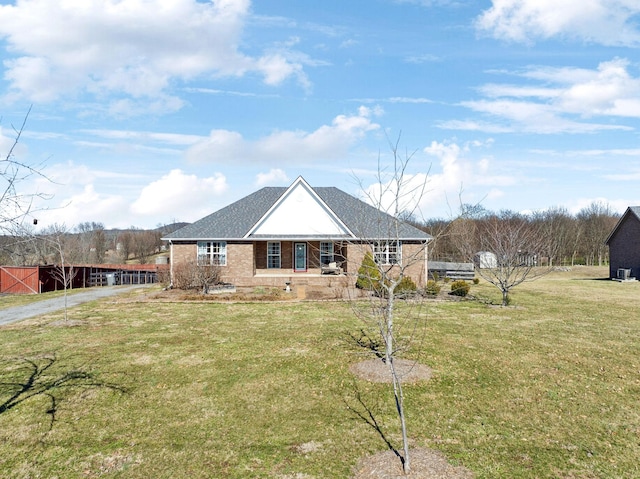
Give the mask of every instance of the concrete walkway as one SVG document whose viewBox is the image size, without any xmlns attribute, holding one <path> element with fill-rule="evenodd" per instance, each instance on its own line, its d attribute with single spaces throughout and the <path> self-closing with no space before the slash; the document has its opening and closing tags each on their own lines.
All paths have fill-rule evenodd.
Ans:
<svg viewBox="0 0 640 479">
<path fill-rule="evenodd" d="M 33 317 L 51 313 L 64 309 L 64 296 L 60 296 L 55 298 L 37 301 L 24 305 L 0 309 L 0 326 L 6 325 L 11 323 Z M 76 292 L 67 296 L 67 307 L 71 308 L 80 304 L 150 286 L 150 284 L 146 285 L 111 286 L 87 288 L 86 291 Z"/>
</svg>

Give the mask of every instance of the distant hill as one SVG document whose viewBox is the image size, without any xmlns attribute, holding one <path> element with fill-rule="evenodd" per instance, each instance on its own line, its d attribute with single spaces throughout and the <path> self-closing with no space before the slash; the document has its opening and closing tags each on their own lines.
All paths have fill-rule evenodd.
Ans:
<svg viewBox="0 0 640 479">
<path fill-rule="evenodd" d="M 165 234 L 169 234 L 190 224 L 191 223 L 183 222 L 178 222 L 169 225 L 165 225 L 157 227 L 155 230 L 160 232 L 164 235 Z"/>
</svg>

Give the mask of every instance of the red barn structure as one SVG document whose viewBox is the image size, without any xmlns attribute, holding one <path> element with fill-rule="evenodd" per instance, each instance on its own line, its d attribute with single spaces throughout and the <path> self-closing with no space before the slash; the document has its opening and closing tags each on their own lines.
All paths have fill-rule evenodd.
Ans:
<svg viewBox="0 0 640 479">
<path fill-rule="evenodd" d="M 69 289 L 73 289 L 97 286 L 110 286 L 122 284 L 145 284 L 158 282 L 160 274 L 164 271 L 168 272 L 169 264 L 126 265 L 91 265 L 69 266 L 65 267 L 68 277 L 73 276 Z M 37 266 L 0 266 L 0 294 L 36 294 L 65 289 L 61 280 L 59 267 L 52 265 L 41 265 Z"/>
</svg>

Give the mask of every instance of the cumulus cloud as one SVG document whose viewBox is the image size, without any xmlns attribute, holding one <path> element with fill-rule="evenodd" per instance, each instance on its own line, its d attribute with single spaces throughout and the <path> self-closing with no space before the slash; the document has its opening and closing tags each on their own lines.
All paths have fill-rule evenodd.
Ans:
<svg viewBox="0 0 640 479">
<path fill-rule="evenodd" d="M 640 12 L 640 4 L 635 0 L 565 0 L 561 1 L 549 0 L 492 0 L 492 7 L 484 11 L 476 21 L 477 29 L 502 40 L 530 43 L 538 39 L 544 40 L 554 37 L 567 38 L 606 45 L 636 46 L 640 44 L 640 31 L 635 20 Z"/>
<path fill-rule="evenodd" d="M 225 176 L 219 173 L 206 178 L 200 178 L 192 174 L 187 174 L 179 169 L 174 169 L 167 174 L 143 188 L 139 196 L 131 205 L 130 209 L 133 214 L 139 216 L 155 216 L 162 215 L 172 218 L 179 218 L 183 221 L 193 221 L 211 212 L 211 199 L 220 196 L 226 192 L 228 188 Z"/>
<path fill-rule="evenodd" d="M 128 227 L 130 223 L 124 224 L 122 220 L 128 221 L 131 217 L 126 214 L 128 207 L 127 199 L 119 195 L 96 191 L 94 184 L 88 183 L 81 190 L 66 196 L 58 196 L 54 198 L 55 203 L 46 205 L 46 209 L 36 214 L 45 221 L 40 221 L 39 225 L 46 226 L 56 223 L 63 224 L 70 228 L 82 222 L 89 221 L 101 221 L 106 220 L 110 226 Z"/>
<path fill-rule="evenodd" d="M 272 169 L 266 173 L 259 173 L 256 177 L 256 186 L 262 187 L 263 186 L 276 184 L 289 183 L 290 181 L 287 175 L 284 170 L 280 169 Z"/>
<path fill-rule="evenodd" d="M 194 221 L 214 211 L 218 201 L 228 190 L 227 178 L 220 173 L 204 176 L 198 176 L 176 169 L 152 180 L 147 177 L 136 174 L 99 170 L 85 165 L 69 162 L 52 165 L 42 172 L 45 176 L 36 178 L 25 187 L 30 191 L 37 191 L 50 199 L 36 201 L 33 208 L 42 226 L 62 222 L 71 227 L 86 221 L 101 221 L 109 228 L 134 226 L 151 228 L 162 222 L 181 221 Z"/>
<path fill-rule="evenodd" d="M 26 98 L 34 102 L 49 102 L 64 96 L 85 93 L 100 96 L 116 93 L 127 96 L 111 105 L 111 113 L 119 115 L 152 110 L 158 112 L 175 110 L 182 107 L 182 101 L 168 93 L 173 82 L 209 76 L 241 76 L 252 71 L 261 74 L 267 84 L 277 85 L 294 76 L 306 87 L 308 83 L 301 63 L 287 57 L 286 51 L 277 53 L 266 52 L 263 56 L 253 57 L 241 52 L 242 32 L 250 12 L 250 0 L 214 0 L 207 2 L 192 0 L 130 0 L 118 2 L 98 0 L 55 2 L 48 0 L 23 0 L 13 5 L 0 6 L 0 33 L 14 57 L 5 61 L 5 79 L 9 82 L 11 95 Z"/>
<path fill-rule="evenodd" d="M 188 149 L 186 155 L 189 161 L 202 163 L 258 163 L 265 162 L 296 163 L 323 160 L 344 159 L 350 147 L 358 140 L 364 137 L 368 132 L 379 129 L 379 125 L 372 120 L 373 115 L 380 114 L 379 110 L 360 106 L 357 115 L 340 115 L 334 118 L 330 125 L 323 125 L 311 132 L 296 130 L 278 131 L 254 141 L 247 140 L 238 132 L 223 130 L 212 130 L 209 137 Z"/>
<path fill-rule="evenodd" d="M 602 62 L 594 69 L 562 67 L 529 67 L 523 71 L 510 73 L 531 82 L 540 82 L 540 85 L 487 84 L 477 89 L 485 98 L 462 102 L 461 105 L 496 120 L 492 122 L 458 120 L 440 123 L 442 128 L 490 131 L 515 131 L 545 134 L 554 133 L 587 133 L 605 130 L 630 130 L 631 128 L 622 124 L 593 122 L 588 120 L 594 117 L 640 118 L 640 79 L 629 72 L 631 65 L 627 59 L 615 58 L 609 61 Z"/>
<path fill-rule="evenodd" d="M 495 173 L 498 168 L 490 158 L 482 156 L 478 159 L 468 158 L 477 155 L 476 150 L 491 147 L 493 139 L 486 142 L 480 142 L 466 143 L 462 145 L 452 142 L 440 142 L 434 141 L 424 149 L 425 153 L 439 160 L 439 171 L 429 176 L 429 192 L 422 201 L 422 207 L 427 211 L 431 208 L 443 203 L 447 203 L 455 215 L 460 202 L 473 203 L 479 202 L 486 198 L 500 198 L 504 193 L 503 188 L 511 186 L 519 182 L 515 174 Z M 475 191 L 476 193 L 465 193 L 465 191 Z"/>
<path fill-rule="evenodd" d="M 515 176 L 494 173 L 496 168 L 490 158 L 484 157 L 478 159 L 470 158 L 477 155 L 476 151 L 491 147 L 494 141 L 490 139 L 485 142 L 472 142 L 461 144 L 449 141 L 432 141 L 430 145 L 424 148 L 423 152 L 437 161 L 437 165 L 432 165 L 429 172 L 405 174 L 398 206 L 398 211 L 413 211 L 418 219 L 435 217 L 441 215 L 456 216 L 461 194 L 465 203 L 479 202 L 487 198 L 498 198 L 504 194 L 503 188 L 516 184 L 517 180 Z M 373 204 L 380 204 L 382 208 L 390 213 L 394 213 L 398 186 L 392 180 L 384 183 L 375 183 L 368 186 L 365 190 L 367 200 Z"/>
</svg>

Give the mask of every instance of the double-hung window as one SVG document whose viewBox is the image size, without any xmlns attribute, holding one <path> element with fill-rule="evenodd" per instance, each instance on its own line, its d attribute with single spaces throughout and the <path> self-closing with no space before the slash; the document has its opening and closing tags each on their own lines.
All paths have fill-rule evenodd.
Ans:
<svg viewBox="0 0 640 479">
<path fill-rule="evenodd" d="M 197 245 L 198 253 L 197 259 L 198 265 L 204 266 L 209 265 L 225 266 L 227 259 L 227 248 L 226 241 L 199 241 Z"/>
<path fill-rule="evenodd" d="M 267 242 L 267 268 L 272 269 L 277 269 L 281 268 L 281 242 Z"/>
<path fill-rule="evenodd" d="M 320 242 L 320 265 L 327 265 L 334 262 L 334 244 L 331 242 Z"/>
<path fill-rule="evenodd" d="M 390 265 L 401 263 L 401 245 L 400 241 L 379 241 L 374 244 L 374 258 L 377 264 Z"/>
</svg>

